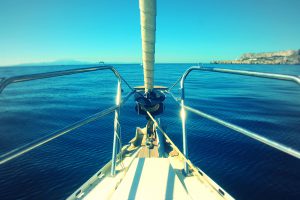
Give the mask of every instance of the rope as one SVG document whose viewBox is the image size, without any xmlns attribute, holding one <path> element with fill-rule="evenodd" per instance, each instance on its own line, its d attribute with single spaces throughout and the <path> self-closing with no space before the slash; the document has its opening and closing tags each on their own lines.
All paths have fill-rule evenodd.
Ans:
<svg viewBox="0 0 300 200">
<path fill-rule="evenodd" d="M 162 129 L 154 118 L 151 114 L 151 113 L 147 111 L 147 113 L 150 118 L 154 123 L 156 127 L 160 130 L 166 139 L 167 140 L 168 140 L 173 148 L 174 149 L 176 150 L 183 159 L 189 166 L 193 171 L 198 172 L 198 169 L 192 164 L 190 160 L 185 157 L 178 148 L 168 136 L 166 132 Z"/>
</svg>

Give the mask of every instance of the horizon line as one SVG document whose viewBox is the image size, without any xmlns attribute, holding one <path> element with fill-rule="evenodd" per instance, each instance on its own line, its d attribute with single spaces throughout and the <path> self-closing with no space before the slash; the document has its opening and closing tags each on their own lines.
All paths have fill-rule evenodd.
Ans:
<svg viewBox="0 0 300 200">
<path fill-rule="evenodd" d="M 57 64 L 49 62 L 50 63 L 45 62 L 29 63 L 25 63 L 9 65 L 0 65 L 0 67 L 37 67 L 56 66 L 73 66 L 90 65 L 114 65 L 114 64 L 118 65 L 122 64 L 126 65 L 131 64 L 142 65 L 142 63 L 138 62 L 105 62 L 101 64 L 97 63 L 99 62 L 91 63 L 93 62 L 88 62 L 84 63 L 84 61 L 81 63 L 69 63 L 71 64 L 65 63 L 57 63 Z M 157 62 L 153 64 L 197 64 L 195 65 L 204 64 L 208 64 L 212 61 L 208 62 Z"/>
</svg>

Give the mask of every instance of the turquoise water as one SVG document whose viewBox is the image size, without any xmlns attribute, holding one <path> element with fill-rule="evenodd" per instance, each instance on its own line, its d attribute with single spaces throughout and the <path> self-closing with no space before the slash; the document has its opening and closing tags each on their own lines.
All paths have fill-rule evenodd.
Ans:
<svg viewBox="0 0 300 200">
<path fill-rule="evenodd" d="M 192 114 L 188 112 L 187 128 L 190 159 L 235 198 L 240 199 L 299 199 L 300 193 L 300 161 L 228 129 Z M 113 105 L 115 101 L 116 81 L 112 73 L 103 71 L 15 84 L 8 87 L 0 96 L 0 155 L 15 148 L 46 135 L 108 107 Z M 192 72 L 186 83 L 187 91 L 187 104 L 225 120 L 256 132 L 268 138 L 300 150 L 300 87 L 293 83 L 225 74 L 216 74 L 209 72 Z M 102 119 L 63 136 L 27 154 L 0 166 L 0 199 L 64 199 L 73 192 L 110 159 L 112 146 L 113 114 Z M 165 112 L 160 118 L 174 142 L 181 148 L 181 130 L 178 105 L 168 96 L 165 103 L 166 108 Z M 121 111 L 122 138 L 124 144 L 134 136 L 135 126 L 144 126 L 146 121 L 143 117 L 137 116 L 134 109 L 134 100 L 130 98 Z M 156 84 L 170 86 L 192 64 L 156 64 Z M 219 67 L 298 75 L 300 74 L 300 66 L 285 65 L 205 65 L 209 67 Z M 88 66 L 46 66 L 41 67 L 7 67 L 0 68 L 0 77 L 84 67 Z M 115 66 L 131 86 L 143 85 L 142 70 L 140 65 L 128 64 Z M 129 90 L 123 85 L 124 96 Z M 178 88 L 174 88 L 174 93 L 178 94 Z"/>
</svg>

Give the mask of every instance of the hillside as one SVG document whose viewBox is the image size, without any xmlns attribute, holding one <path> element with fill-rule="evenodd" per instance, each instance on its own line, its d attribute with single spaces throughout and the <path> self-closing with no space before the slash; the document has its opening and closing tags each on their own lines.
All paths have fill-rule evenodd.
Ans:
<svg viewBox="0 0 300 200">
<path fill-rule="evenodd" d="M 300 64 L 300 49 L 298 50 L 291 50 L 274 52 L 258 53 L 246 53 L 242 55 L 239 59 L 235 60 L 229 60 L 213 61 L 210 63 L 219 64 Z"/>
</svg>

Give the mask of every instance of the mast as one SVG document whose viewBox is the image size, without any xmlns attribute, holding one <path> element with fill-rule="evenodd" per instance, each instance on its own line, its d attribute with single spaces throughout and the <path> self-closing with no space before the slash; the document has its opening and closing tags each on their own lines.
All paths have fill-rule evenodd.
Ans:
<svg viewBox="0 0 300 200">
<path fill-rule="evenodd" d="M 156 0 L 139 0 L 140 16 L 141 26 L 142 48 L 142 57 L 143 63 L 144 79 L 145 93 L 151 92 L 153 88 L 154 71 L 155 53 L 155 42 L 156 20 Z"/>
<path fill-rule="evenodd" d="M 135 109 L 139 115 L 145 115 L 148 121 L 147 126 L 149 129 L 153 128 L 153 123 L 151 124 L 148 117 L 149 113 L 155 116 L 163 113 L 164 109 L 163 101 L 165 100 L 165 95 L 160 91 L 154 89 L 154 73 L 155 51 L 155 43 L 156 21 L 156 0 L 139 0 L 140 16 L 141 26 L 142 48 L 143 71 L 144 73 L 144 83 L 145 91 L 137 91 L 135 94 L 135 100 L 137 103 Z"/>
</svg>

